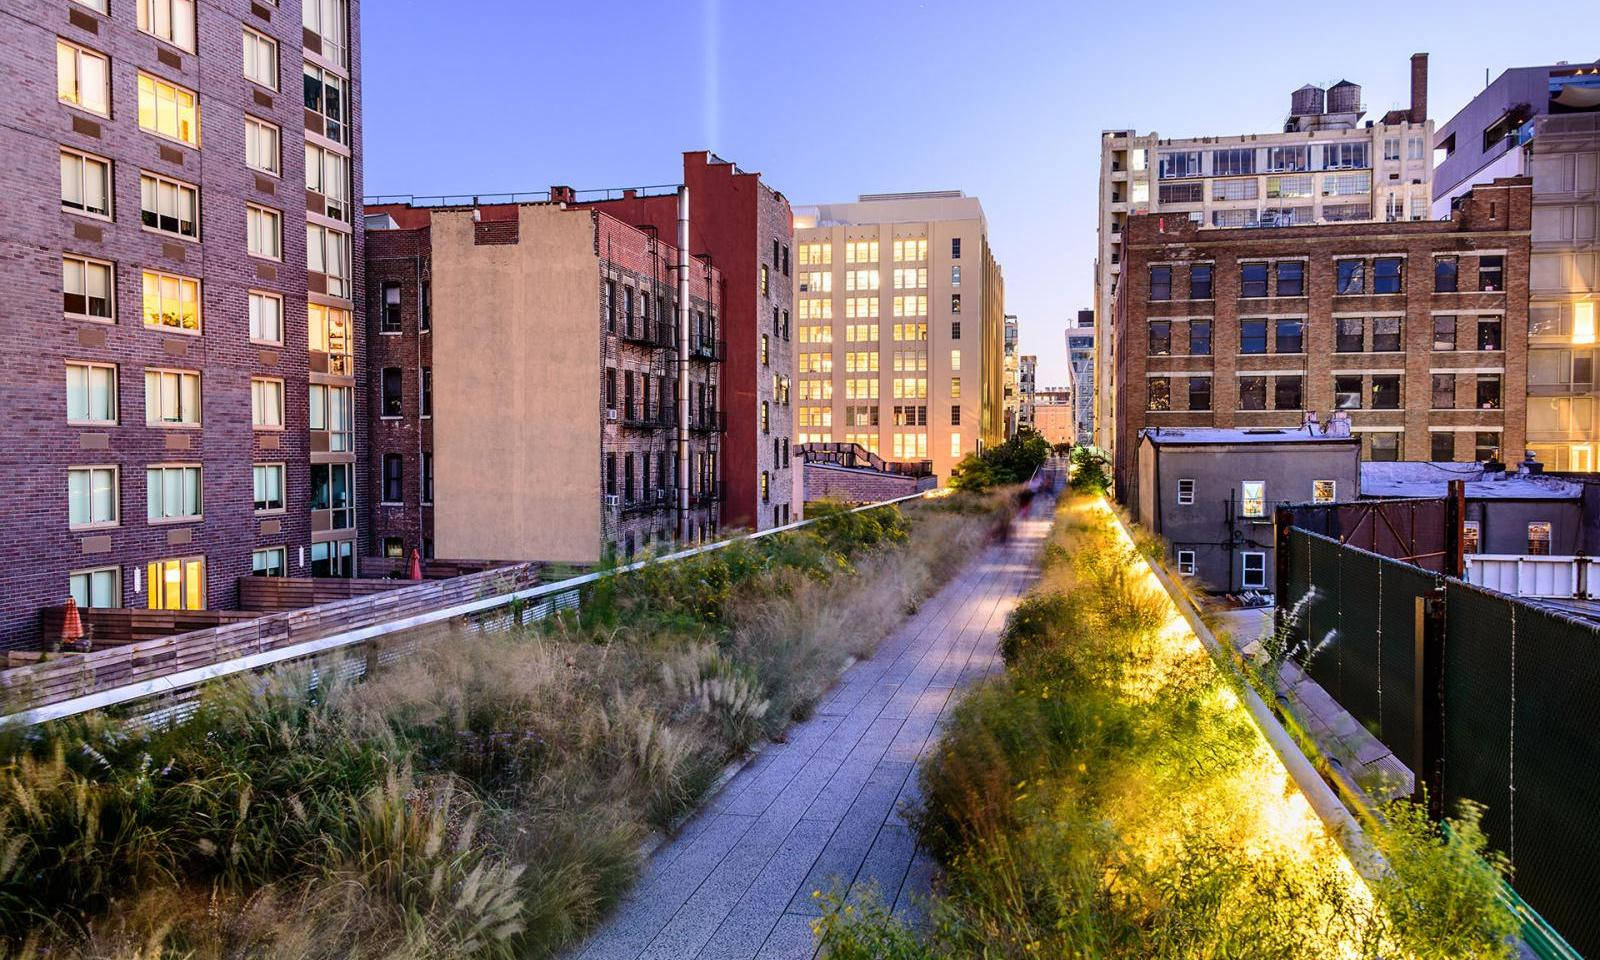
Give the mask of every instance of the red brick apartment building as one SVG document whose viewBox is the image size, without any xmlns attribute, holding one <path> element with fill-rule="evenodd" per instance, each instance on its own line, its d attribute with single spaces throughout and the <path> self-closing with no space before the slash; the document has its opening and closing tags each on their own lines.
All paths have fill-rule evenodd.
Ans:
<svg viewBox="0 0 1600 960">
<path fill-rule="evenodd" d="M 430 557 L 594 563 L 611 550 L 625 556 L 653 543 L 673 541 L 682 518 L 693 540 L 718 530 L 723 508 L 722 336 L 726 279 L 706 257 L 690 261 L 689 441 L 690 459 L 688 512 L 679 518 L 676 247 L 654 230 L 636 228 L 599 209 L 557 201 L 491 205 L 373 205 L 366 207 L 370 391 L 366 408 L 370 489 L 365 491 L 372 550 L 388 556 L 406 556 L 414 546 Z"/>
<path fill-rule="evenodd" d="M 37 637 L 39 608 L 74 598 L 88 606 L 226 608 L 236 604 L 238 578 L 252 574 L 350 574 L 354 563 L 355 405 L 360 385 L 361 234 L 359 0 L 252 2 L 248 0 L 21 0 L 6 6 L 0 121 L 7 157 L 0 179 L 8 213 L 0 227 L 0 281 L 8 295 L 0 400 L 8 426 L 0 457 L 8 482 L 0 528 L 10 559 L 0 574 L 0 648 L 31 646 Z"/>
<path fill-rule="evenodd" d="M 765 183 L 759 173 L 746 171 L 704 150 L 684 153 L 682 183 L 690 189 L 690 251 L 714 264 L 727 280 L 726 314 L 720 335 L 725 336 L 727 351 L 722 373 L 727 429 L 722 478 L 727 490 L 721 519 L 725 526 L 763 529 L 788 522 L 800 505 L 792 503 L 793 479 L 790 446 L 794 431 L 790 397 L 794 366 L 792 343 L 793 215 L 787 197 Z M 676 237 L 676 196 L 670 193 L 651 195 L 646 191 L 625 191 L 621 198 L 592 201 L 564 194 L 667 239 Z"/>
<path fill-rule="evenodd" d="M 1447 220 L 1343 223 L 1304 226 L 1212 229 L 1176 213 L 1129 217 L 1117 305 L 1115 466 L 1119 499 L 1132 499 L 1135 448 L 1142 429 L 1172 426 L 1275 427 L 1298 425 L 1312 411 L 1325 423 L 1335 409 L 1347 412 L 1365 458 L 1377 460 L 1475 460 L 1519 455 L 1524 443 L 1531 189 L 1527 178 L 1507 178 L 1474 188 Z"/>
</svg>

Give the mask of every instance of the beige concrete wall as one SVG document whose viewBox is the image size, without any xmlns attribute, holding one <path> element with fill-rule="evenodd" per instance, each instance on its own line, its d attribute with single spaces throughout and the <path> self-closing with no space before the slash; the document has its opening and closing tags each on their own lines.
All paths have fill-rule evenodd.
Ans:
<svg viewBox="0 0 1600 960">
<path fill-rule="evenodd" d="M 600 395 L 599 278 L 591 211 L 545 206 L 521 206 L 518 243 L 475 245 L 471 211 L 436 212 L 432 220 L 435 491 L 436 552 L 440 556 L 595 563 L 601 556 Z"/>
</svg>

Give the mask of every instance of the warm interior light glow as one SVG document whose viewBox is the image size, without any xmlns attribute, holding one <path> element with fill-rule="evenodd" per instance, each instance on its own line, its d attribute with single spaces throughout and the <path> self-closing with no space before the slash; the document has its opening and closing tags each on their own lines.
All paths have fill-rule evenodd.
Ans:
<svg viewBox="0 0 1600 960">
<path fill-rule="evenodd" d="M 1595 305 L 1593 301 L 1581 301 L 1574 304 L 1574 310 L 1572 344 L 1594 344 L 1596 340 Z"/>
</svg>

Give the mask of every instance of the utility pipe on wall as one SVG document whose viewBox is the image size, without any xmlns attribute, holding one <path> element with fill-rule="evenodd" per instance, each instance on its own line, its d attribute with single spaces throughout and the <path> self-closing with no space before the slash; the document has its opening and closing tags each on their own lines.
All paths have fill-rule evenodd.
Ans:
<svg viewBox="0 0 1600 960">
<path fill-rule="evenodd" d="M 689 411 L 690 385 L 689 371 L 690 277 L 689 233 L 690 215 L 688 186 L 684 185 L 678 188 L 677 255 L 677 423 L 676 435 L 678 456 L 676 465 L 678 536 L 680 546 L 688 544 L 690 537 L 689 479 L 690 475 Z"/>
</svg>

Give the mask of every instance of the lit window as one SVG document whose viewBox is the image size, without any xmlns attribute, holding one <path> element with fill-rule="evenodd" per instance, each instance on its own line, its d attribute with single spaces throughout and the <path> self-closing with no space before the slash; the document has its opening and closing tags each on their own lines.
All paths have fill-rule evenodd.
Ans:
<svg viewBox="0 0 1600 960">
<path fill-rule="evenodd" d="M 961 456 L 961 435 L 953 432 L 950 436 L 950 455 L 953 459 Z"/>
<path fill-rule="evenodd" d="M 1527 524 L 1527 554 L 1533 556 L 1546 556 L 1551 554 L 1551 523 L 1547 521 L 1535 521 Z"/>
<path fill-rule="evenodd" d="M 69 593 L 80 608 L 115 608 L 121 606 L 121 572 L 119 567 L 113 566 L 69 573 Z"/>
<path fill-rule="evenodd" d="M 109 65 L 106 57 L 97 52 L 57 39 L 57 66 L 58 100 L 104 116 L 109 116 Z"/>
<path fill-rule="evenodd" d="M 250 168 L 276 176 L 280 173 L 280 131 L 276 125 L 246 115 L 245 121 L 246 163 Z"/>
<path fill-rule="evenodd" d="M 198 239 L 199 224 L 198 191 L 194 186 L 149 173 L 142 173 L 140 178 L 141 186 L 141 220 L 145 228 L 191 239 Z"/>
<path fill-rule="evenodd" d="M 1593 301 L 1578 301 L 1573 306 L 1573 316 L 1572 343 L 1576 345 L 1592 344 L 1596 342 L 1595 304 Z"/>
<path fill-rule="evenodd" d="M 196 426 L 201 424 L 201 394 L 200 373 L 191 371 L 147 369 L 145 373 L 146 421 L 147 426 L 183 425 Z"/>
<path fill-rule="evenodd" d="M 248 204 L 247 209 L 247 247 L 250 255 L 275 260 L 281 259 L 282 241 L 282 213 L 269 208 Z"/>
<path fill-rule="evenodd" d="M 112 161 L 74 151 L 60 150 L 60 165 L 61 203 L 63 209 L 109 219 L 112 214 Z"/>
<path fill-rule="evenodd" d="M 67 419 L 70 424 L 111 424 L 117 421 L 117 368 L 113 365 L 86 363 L 68 363 L 66 367 Z"/>
<path fill-rule="evenodd" d="M 94 320 L 112 320 L 114 316 L 114 269 L 110 263 L 68 255 L 63 258 L 63 311 L 66 316 Z"/>
<path fill-rule="evenodd" d="M 284 385 L 282 380 L 263 378 L 251 378 L 251 403 L 253 428 L 260 430 L 282 430 L 284 425 Z"/>
<path fill-rule="evenodd" d="M 1265 481 L 1242 481 L 1241 486 L 1241 515 L 1247 517 L 1265 517 Z"/>
<path fill-rule="evenodd" d="M 253 490 L 254 510 L 259 513 L 284 510 L 284 487 L 285 465 L 281 463 L 253 464 Z"/>
<path fill-rule="evenodd" d="M 201 467 L 193 465 L 162 465 L 146 468 L 148 518 L 151 522 L 198 519 L 202 517 L 202 490 Z"/>
<path fill-rule="evenodd" d="M 327 355 L 327 373 L 347 376 L 353 373 L 353 365 L 351 353 L 350 311 L 311 303 L 307 307 L 309 350 L 319 356 L 313 362 L 320 362 L 321 355 Z"/>
<path fill-rule="evenodd" d="M 1462 551 L 1466 554 L 1474 554 L 1480 552 L 1480 522 L 1475 520 L 1462 521 Z"/>
<path fill-rule="evenodd" d="M 197 101 L 194 92 L 141 72 L 138 76 L 138 123 L 143 130 L 197 147 L 199 130 Z"/>
<path fill-rule="evenodd" d="M 243 75 L 247 79 L 274 90 L 278 89 L 278 57 L 277 44 L 274 40 L 245 27 L 243 31 Z"/>
<path fill-rule="evenodd" d="M 192 53 L 195 49 L 195 0 L 136 0 L 138 29 Z"/>
<path fill-rule="evenodd" d="M 147 565 L 148 588 L 147 592 L 149 609 L 190 610 L 205 610 L 205 561 L 202 556 L 155 561 Z"/>
<path fill-rule="evenodd" d="M 146 270 L 142 273 L 143 291 L 143 311 L 144 325 L 148 327 L 162 327 L 194 333 L 202 332 L 199 293 L 199 280 Z"/>
<path fill-rule="evenodd" d="M 118 523 L 118 468 L 110 465 L 73 468 L 68 470 L 69 527 L 75 529 L 114 526 Z"/>
<path fill-rule="evenodd" d="M 283 311 L 282 298 L 278 295 L 260 291 L 249 291 L 249 335 L 252 342 L 279 344 L 283 342 Z"/>
<path fill-rule="evenodd" d="M 953 371 L 961 371 L 961 351 L 958 349 L 952 349 L 950 352 L 950 369 Z"/>
<path fill-rule="evenodd" d="M 1314 480 L 1313 485 L 1313 503 L 1333 503 L 1336 499 L 1336 480 Z"/>
</svg>

